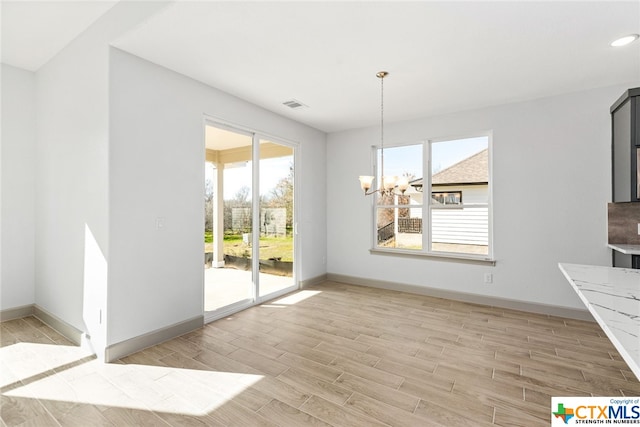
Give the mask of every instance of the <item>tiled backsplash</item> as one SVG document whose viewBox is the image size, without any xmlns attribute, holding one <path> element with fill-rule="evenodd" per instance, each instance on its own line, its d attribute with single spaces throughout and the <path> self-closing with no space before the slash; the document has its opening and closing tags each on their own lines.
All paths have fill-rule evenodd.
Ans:
<svg viewBox="0 0 640 427">
<path fill-rule="evenodd" d="M 608 203 L 608 243 L 613 244 L 623 244 L 640 245 L 640 235 L 638 235 L 638 224 L 640 224 L 640 202 L 629 202 L 625 203 Z"/>
</svg>

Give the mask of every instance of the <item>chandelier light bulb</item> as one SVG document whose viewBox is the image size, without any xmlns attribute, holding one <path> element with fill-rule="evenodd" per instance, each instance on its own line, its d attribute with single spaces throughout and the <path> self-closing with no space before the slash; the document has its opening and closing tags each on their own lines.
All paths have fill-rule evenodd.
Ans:
<svg viewBox="0 0 640 427">
<path fill-rule="evenodd" d="M 399 177 L 397 181 L 397 186 L 401 193 L 404 194 L 404 192 L 408 189 L 409 185 L 408 178 L 404 176 L 403 177 Z"/>
<path fill-rule="evenodd" d="M 360 183 L 361 187 L 365 192 L 365 193 L 371 188 L 374 177 L 372 176 L 359 176 Z"/>
<path fill-rule="evenodd" d="M 631 34 L 617 39 L 610 43 L 610 46 L 615 47 L 620 47 L 625 46 L 633 42 L 639 38 L 640 36 L 637 34 Z"/>
<path fill-rule="evenodd" d="M 395 188 L 397 176 L 383 176 L 382 180 L 384 184 L 384 189 L 387 190 L 393 190 L 393 188 Z"/>
</svg>

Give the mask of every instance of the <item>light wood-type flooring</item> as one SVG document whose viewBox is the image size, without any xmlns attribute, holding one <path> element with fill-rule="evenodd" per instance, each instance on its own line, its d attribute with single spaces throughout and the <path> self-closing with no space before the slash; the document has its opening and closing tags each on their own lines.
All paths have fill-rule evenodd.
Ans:
<svg viewBox="0 0 640 427">
<path fill-rule="evenodd" d="M 551 396 L 639 396 L 640 385 L 597 324 L 384 290 L 333 283 L 325 283 L 206 325 L 198 330 L 108 364 L 99 363 L 33 317 L 1 322 L 0 377 L 2 384 L 1 425 L 148 426 L 425 426 L 548 426 L 551 420 Z"/>
</svg>

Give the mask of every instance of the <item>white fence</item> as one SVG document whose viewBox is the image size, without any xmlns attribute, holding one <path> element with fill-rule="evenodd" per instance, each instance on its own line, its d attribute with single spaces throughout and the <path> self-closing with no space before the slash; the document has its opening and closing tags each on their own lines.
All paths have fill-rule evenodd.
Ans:
<svg viewBox="0 0 640 427">
<path fill-rule="evenodd" d="M 286 208 L 264 208 L 260 210 L 260 231 L 262 235 L 277 236 L 286 236 Z M 232 230 L 247 230 L 251 228 L 251 208 L 232 208 Z"/>
</svg>

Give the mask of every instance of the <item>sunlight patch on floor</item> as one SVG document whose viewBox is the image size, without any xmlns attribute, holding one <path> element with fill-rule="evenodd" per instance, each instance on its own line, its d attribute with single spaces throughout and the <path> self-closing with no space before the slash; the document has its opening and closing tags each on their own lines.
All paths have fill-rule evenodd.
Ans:
<svg viewBox="0 0 640 427">
<path fill-rule="evenodd" d="M 172 367 L 113 363 L 107 364 L 95 359 L 60 370 L 52 371 L 56 366 L 64 366 L 84 358 L 85 354 L 77 354 L 73 360 L 73 350 L 80 348 L 28 343 L 20 343 L 2 349 L 3 385 L 12 384 L 8 391 L 1 393 L 6 396 L 70 402 L 103 406 L 129 408 L 201 416 L 209 413 L 229 401 L 252 385 L 261 380 L 264 376 L 236 373 L 176 368 Z M 47 357 L 46 361 L 29 358 L 35 352 Z M 31 378 L 24 386 L 16 382 Z M 23 363 L 18 360 L 19 354 L 26 356 Z M 35 363 L 32 371 L 25 368 L 31 363 Z M 37 375 L 43 378 L 32 378 Z"/>
<path fill-rule="evenodd" d="M 273 301 L 269 304 L 278 305 L 293 305 L 321 293 L 321 291 L 302 290 Z"/>
<path fill-rule="evenodd" d="M 19 381 L 28 382 L 29 379 L 52 370 L 60 370 L 65 366 L 77 362 L 86 358 L 93 358 L 92 353 L 85 349 L 79 347 L 73 346 L 19 342 L 11 345 L 0 348 L 0 387 L 8 386 Z"/>
</svg>

